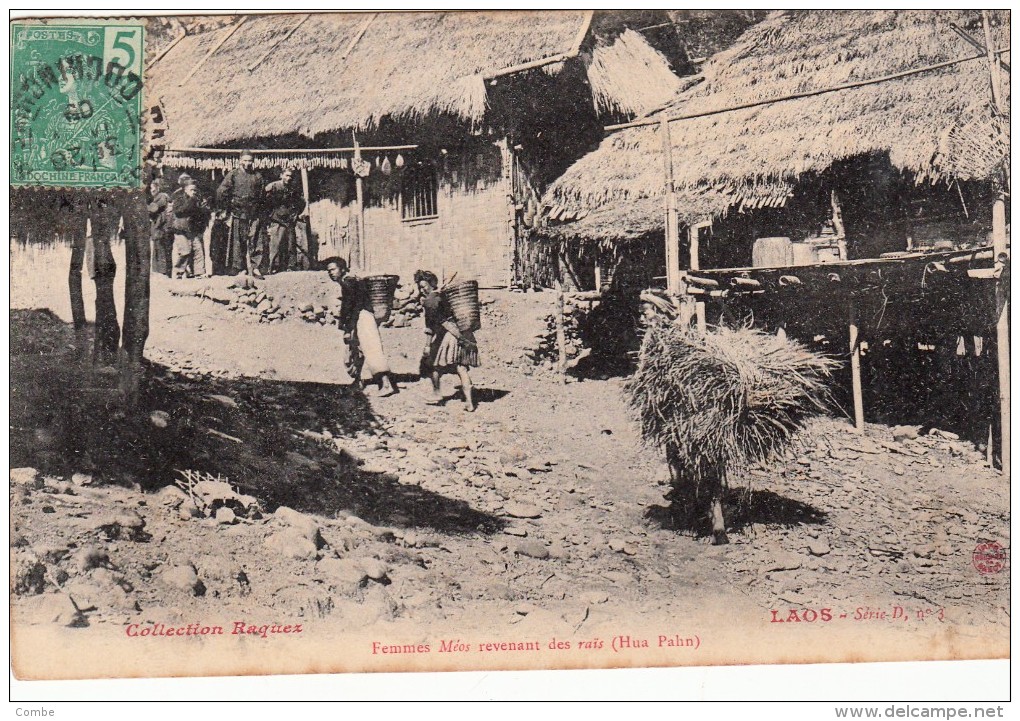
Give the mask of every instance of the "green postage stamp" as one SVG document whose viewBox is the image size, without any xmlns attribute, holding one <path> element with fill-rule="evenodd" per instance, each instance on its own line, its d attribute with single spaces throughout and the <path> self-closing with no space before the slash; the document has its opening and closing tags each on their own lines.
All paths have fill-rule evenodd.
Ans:
<svg viewBox="0 0 1020 721">
<path fill-rule="evenodd" d="M 59 20 L 32 20 L 11 24 L 10 180 L 11 186 L 86 187 L 102 188 L 137 187 L 141 186 L 143 81 L 145 30 L 142 20 L 63 19 Z"/>
</svg>

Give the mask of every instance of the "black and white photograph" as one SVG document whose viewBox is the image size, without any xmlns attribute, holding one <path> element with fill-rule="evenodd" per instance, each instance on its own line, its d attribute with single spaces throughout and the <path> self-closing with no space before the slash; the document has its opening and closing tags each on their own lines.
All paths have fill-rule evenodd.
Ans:
<svg viewBox="0 0 1020 721">
<path fill-rule="evenodd" d="M 1010 12 L 1006 10 L 578 10 L 289 12 L 201 15 L 19 16 L 10 21 L 10 539 L 11 669 L 18 680 L 412 672 L 560 670 L 1009 659 L 1010 627 Z"/>
</svg>

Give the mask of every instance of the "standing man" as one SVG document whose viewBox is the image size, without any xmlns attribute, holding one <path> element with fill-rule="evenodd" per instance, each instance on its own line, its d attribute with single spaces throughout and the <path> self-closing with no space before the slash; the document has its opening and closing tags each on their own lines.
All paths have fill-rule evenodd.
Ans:
<svg viewBox="0 0 1020 721">
<path fill-rule="evenodd" d="M 265 184 L 262 175 L 254 170 L 254 159 L 251 151 L 243 151 L 240 157 L 240 167 L 229 172 L 217 190 L 217 206 L 230 217 L 230 236 L 227 251 L 226 265 L 229 273 L 247 272 L 249 279 L 262 276 L 259 266 L 262 260 L 262 249 L 259 235 L 260 217 L 263 208 Z"/>
<path fill-rule="evenodd" d="M 367 289 L 363 281 L 348 274 L 349 269 L 346 261 L 338 257 L 330 257 L 323 261 L 330 279 L 341 286 L 341 306 L 338 324 L 344 335 L 344 341 L 348 349 L 346 368 L 355 385 L 361 387 L 363 380 L 371 380 L 377 384 L 380 392 L 386 397 L 400 392 L 391 374 L 388 362 L 383 349 L 380 333 L 372 311 Z"/>
<path fill-rule="evenodd" d="M 210 217 L 209 203 L 198 191 L 196 181 L 186 174 L 182 174 L 179 179 L 180 188 L 172 194 L 171 203 L 173 216 L 172 229 L 174 234 L 173 255 L 173 278 L 202 276 L 206 275 L 204 243 L 204 231 Z"/>
<path fill-rule="evenodd" d="M 148 205 L 150 224 L 150 237 L 152 244 L 152 263 L 151 267 L 154 272 L 168 276 L 172 276 L 172 263 L 173 233 L 170 227 L 168 209 L 171 197 L 164 191 L 164 179 L 155 177 L 150 185 L 150 201 Z"/>
<path fill-rule="evenodd" d="M 300 186 L 294 179 L 294 168 L 285 166 L 279 180 L 269 184 L 266 188 L 266 204 L 269 209 L 268 222 L 268 255 L 267 272 L 274 273 L 294 266 L 294 255 L 297 251 L 295 225 L 299 217 L 303 216 L 306 211 L 303 192 Z"/>
</svg>

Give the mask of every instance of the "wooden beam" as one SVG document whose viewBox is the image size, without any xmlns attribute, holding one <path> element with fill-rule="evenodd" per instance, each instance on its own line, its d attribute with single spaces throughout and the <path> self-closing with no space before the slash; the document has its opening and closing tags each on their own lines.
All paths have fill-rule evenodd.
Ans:
<svg viewBox="0 0 1020 721">
<path fill-rule="evenodd" d="M 571 49 L 566 52 L 500 69 L 486 71 L 480 74 L 484 81 L 494 80 L 498 78 L 538 68 L 572 59 L 579 55 L 581 46 L 589 30 L 594 11 L 587 11 L 581 27 L 576 35 Z"/>
<path fill-rule="evenodd" d="M 345 49 L 339 59 L 340 61 L 344 61 L 354 49 L 374 20 L 375 20 L 379 13 L 377 12 L 371 14 Z"/>
<path fill-rule="evenodd" d="M 988 51 L 984 45 L 964 31 L 954 23 L 950 23 L 950 28 L 966 42 L 980 52 L 985 53 Z M 1001 68 L 1007 72 L 1011 71 L 1010 65 L 1002 60 L 1000 56 L 998 60 Z"/>
<path fill-rule="evenodd" d="M 275 43 L 271 45 L 269 49 L 254 63 L 248 67 L 248 72 L 251 73 L 258 67 L 280 46 L 293 35 L 293 34 L 303 23 L 309 19 L 310 14 L 305 14 L 282 38 Z"/>
<path fill-rule="evenodd" d="M 986 58 L 985 53 L 955 60 L 947 61 L 879 77 L 869 80 L 854 82 L 782 96 L 770 99 L 735 105 L 718 109 L 682 115 L 669 118 L 667 122 L 674 122 L 712 116 L 740 110 L 755 108 L 798 99 L 863 87 L 896 80 L 922 73 L 935 71 L 956 65 Z M 604 132 L 613 132 L 629 128 L 653 125 L 660 121 L 656 118 L 647 118 L 639 120 L 604 127 Z M 1011 52 L 1009 47 L 996 51 L 996 56 Z"/>
<path fill-rule="evenodd" d="M 222 37 L 190 71 L 187 76 L 178 83 L 178 87 L 185 85 L 217 50 L 246 22 L 248 16 L 243 16 L 241 20 L 234 25 L 225 32 Z"/>
<path fill-rule="evenodd" d="M 176 38 L 144 67 L 147 72 L 151 68 L 164 57 L 178 44 L 186 37 L 188 36 L 186 29 L 184 29 L 181 34 L 176 37 Z"/>
<path fill-rule="evenodd" d="M 686 276 L 686 280 L 688 284 L 700 287 L 712 289 L 719 287 L 719 281 L 715 279 L 687 274 Z"/>
<path fill-rule="evenodd" d="M 991 34 L 990 23 L 987 10 L 981 10 L 982 22 L 985 38 L 986 55 L 989 69 L 990 81 L 993 109 L 996 114 L 1002 115 L 1003 111 L 1001 103 L 1002 95 L 1002 88 L 1001 81 L 995 48 L 994 40 Z"/>
<path fill-rule="evenodd" d="M 851 367 L 855 430 L 861 434 L 864 430 L 864 417 L 859 335 L 859 331 L 855 303 L 850 298 L 849 307 L 849 342 L 851 358 Z"/>
<path fill-rule="evenodd" d="M 589 31 L 593 17 L 594 11 L 589 9 L 586 13 L 581 26 L 576 36 L 572 46 L 571 55 L 574 56 L 578 55 L 583 42 Z"/>
</svg>

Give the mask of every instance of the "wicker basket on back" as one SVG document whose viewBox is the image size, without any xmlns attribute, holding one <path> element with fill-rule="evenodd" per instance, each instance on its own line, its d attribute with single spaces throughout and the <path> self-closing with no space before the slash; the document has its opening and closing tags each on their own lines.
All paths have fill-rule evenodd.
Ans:
<svg viewBox="0 0 1020 721">
<path fill-rule="evenodd" d="M 476 332 L 481 326 L 478 281 L 469 280 L 456 282 L 445 287 L 442 292 L 448 301 L 459 329 L 463 332 Z"/>
<path fill-rule="evenodd" d="M 364 280 L 375 320 L 379 323 L 385 322 L 389 319 L 392 309 L 395 291 L 400 277 L 396 275 L 375 275 L 365 277 Z"/>
</svg>

